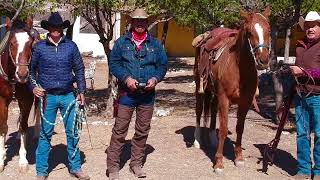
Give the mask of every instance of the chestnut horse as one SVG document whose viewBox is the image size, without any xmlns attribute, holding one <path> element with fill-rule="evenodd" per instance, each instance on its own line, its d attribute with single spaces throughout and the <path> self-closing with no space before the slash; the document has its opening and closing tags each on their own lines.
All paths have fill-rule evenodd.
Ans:
<svg viewBox="0 0 320 180">
<path fill-rule="evenodd" d="M 237 136 L 234 150 L 235 154 L 235 166 L 244 165 L 244 160 L 241 147 L 245 120 L 248 111 L 252 103 L 258 84 L 258 80 L 257 69 L 264 69 L 268 68 L 270 49 L 270 29 L 269 22 L 270 8 L 268 7 L 261 13 L 240 11 L 241 16 L 244 21 L 241 26 L 238 33 L 229 39 L 220 55 L 215 63 L 210 62 L 209 67 L 209 73 L 206 87 L 204 89 L 204 93 L 199 93 L 199 89 L 201 88 L 200 81 L 199 67 L 201 62 L 208 62 L 208 59 L 200 59 L 207 56 L 201 56 L 200 51 L 201 47 L 196 47 L 196 58 L 194 70 L 196 85 L 196 114 L 197 118 L 195 134 L 195 146 L 199 145 L 197 135 L 200 131 L 200 121 L 203 110 L 205 126 L 208 119 L 208 115 L 211 110 L 210 136 L 215 135 L 216 123 L 216 117 L 219 112 L 219 131 L 218 136 L 219 140 L 217 150 L 215 156 L 215 163 L 214 168 L 216 172 L 222 172 L 224 168 L 223 163 L 223 152 L 225 139 L 228 133 L 228 114 L 231 104 L 238 104 L 236 132 Z"/>
<path fill-rule="evenodd" d="M 33 94 L 28 88 L 27 84 L 29 73 L 29 67 L 28 67 L 31 57 L 32 46 L 35 41 L 33 34 L 35 30 L 32 29 L 33 21 L 30 16 L 26 21 L 27 22 L 16 21 L 12 23 L 8 17 L 6 21 L 6 27 L 8 40 L 5 44 L 5 49 L 1 55 L 0 72 L 0 172 L 4 171 L 4 163 L 6 152 L 5 147 L 6 135 L 8 131 L 8 127 L 7 123 L 8 117 L 8 107 L 14 96 L 18 101 L 20 112 L 18 123 L 21 143 L 19 153 L 19 166 L 21 171 L 27 171 L 28 162 L 26 158 L 26 136 L 28 125 L 28 117 L 33 101 Z"/>
</svg>

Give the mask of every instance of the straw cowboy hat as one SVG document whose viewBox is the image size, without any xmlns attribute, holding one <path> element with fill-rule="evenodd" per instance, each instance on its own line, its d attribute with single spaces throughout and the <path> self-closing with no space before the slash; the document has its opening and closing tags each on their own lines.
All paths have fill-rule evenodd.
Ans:
<svg viewBox="0 0 320 180">
<path fill-rule="evenodd" d="M 303 30 L 304 30 L 304 26 L 305 22 L 319 22 L 320 24 L 320 16 L 318 12 L 314 11 L 310 11 L 306 16 L 306 18 L 303 18 L 302 15 L 299 19 L 299 24 L 302 29 Z"/>
<path fill-rule="evenodd" d="M 52 13 L 48 19 L 49 20 L 42 20 L 41 23 L 41 27 L 44 29 L 48 30 L 49 27 L 57 28 L 61 28 L 64 29 L 69 27 L 70 25 L 70 21 L 66 20 L 67 21 L 63 21 L 61 15 L 57 12 L 53 12 L 55 13 Z"/>
<path fill-rule="evenodd" d="M 131 11 L 130 15 L 126 15 L 127 22 L 130 23 L 131 23 L 132 19 L 145 19 L 149 22 L 147 23 L 150 24 L 156 20 L 157 18 L 157 16 L 148 15 L 145 10 L 141 8 L 139 8 L 135 9 L 132 13 Z"/>
</svg>

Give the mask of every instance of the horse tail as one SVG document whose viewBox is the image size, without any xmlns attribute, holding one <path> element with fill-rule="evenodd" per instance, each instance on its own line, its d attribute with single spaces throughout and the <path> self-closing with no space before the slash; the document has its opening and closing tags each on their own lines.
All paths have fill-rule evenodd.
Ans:
<svg viewBox="0 0 320 180">
<path fill-rule="evenodd" d="M 209 119 L 209 115 L 211 111 L 212 102 L 211 104 L 212 97 L 212 93 L 207 91 L 205 91 L 204 94 L 203 104 L 204 118 L 204 125 L 206 128 L 209 122 L 210 124 Z"/>
</svg>

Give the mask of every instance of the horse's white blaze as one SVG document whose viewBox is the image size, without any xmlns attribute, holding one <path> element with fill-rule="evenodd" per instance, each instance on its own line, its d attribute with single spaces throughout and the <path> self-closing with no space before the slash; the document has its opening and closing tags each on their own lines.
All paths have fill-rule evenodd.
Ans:
<svg viewBox="0 0 320 180">
<path fill-rule="evenodd" d="M 260 24 L 256 23 L 255 26 L 254 25 L 256 31 L 258 35 L 259 40 L 259 44 L 264 44 L 264 42 L 263 29 Z M 259 49 L 261 52 L 263 48 L 261 47 Z"/>
<path fill-rule="evenodd" d="M 28 163 L 27 159 L 26 158 L 27 151 L 26 150 L 26 135 L 25 133 L 21 133 L 21 138 L 20 136 L 21 142 L 19 153 L 19 165 L 27 165 Z"/>
<path fill-rule="evenodd" d="M 194 134 L 195 139 L 194 142 L 194 147 L 199 148 L 200 148 L 200 134 L 201 134 L 200 130 L 200 126 L 198 125 L 197 124 Z"/>
<path fill-rule="evenodd" d="M 3 165 L 4 165 L 4 161 L 6 153 L 5 148 L 5 134 L 0 134 L 0 166 Z"/>
<path fill-rule="evenodd" d="M 18 60 L 20 53 L 22 53 L 24 48 L 26 44 L 29 40 L 29 36 L 27 32 L 18 32 L 20 33 L 16 33 L 15 35 L 17 42 L 18 47 L 17 52 L 15 59 L 17 64 L 18 64 Z M 17 72 L 19 67 L 18 65 L 16 72 Z"/>
</svg>

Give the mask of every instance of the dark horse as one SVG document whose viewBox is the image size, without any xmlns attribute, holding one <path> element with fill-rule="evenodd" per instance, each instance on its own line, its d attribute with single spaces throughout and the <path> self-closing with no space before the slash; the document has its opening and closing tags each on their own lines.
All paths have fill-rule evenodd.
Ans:
<svg viewBox="0 0 320 180">
<path fill-rule="evenodd" d="M 207 62 L 210 60 L 202 58 L 207 56 L 202 56 L 200 50 L 203 46 L 196 48 L 196 58 L 194 72 L 196 83 L 196 108 L 197 124 L 195 132 L 195 146 L 199 145 L 197 134 L 200 132 L 200 121 L 203 110 L 205 115 L 205 123 L 209 113 L 211 110 L 210 136 L 215 134 L 217 113 L 219 112 L 219 132 L 218 136 L 219 140 L 216 154 L 215 155 L 215 163 L 214 168 L 216 172 L 220 172 L 224 169 L 223 162 L 223 154 L 224 142 L 228 132 L 228 114 L 231 104 L 238 104 L 236 132 L 237 136 L 234 150 L 235 152 L 235 165 L 244 165 L 241 146 L 245 120 L 248 111 L 250 107 L 257 88 L 258 82 L 257 69 L 265 69 L 268 67 L 270 50 L 270 29 L 269 22 L 270 8 L 268 7 L 261 13 L 252 13 L 241 11 L 241 16 L 244 21 L 239 30 L 234 36 L 229 38 L 229 41 L 225 44 L 224 49 L 215 63 L 210 62 L 209 67 L 209 76 L 207 85 L 204 89 L 204 93 L 199 93 L 199 88 L 201 88 L 199 69 L 198 69 L 202 62 Z"/>
<path fill-rule="evenodd" d="M 8 127 L 7 123 L 8 117 L 8 107 L 14 96 L 18 101 L 20 110 L 19 121 L 19 131 L 21 142 L 19 153 L 19 166 L 21 171 L 27 171 L 28 162 L 26 158 L 26 136 L 28 125 L 28 118 L 33 101 L 33 93 L 28 89 L 27 84 L 29 73 L 28 65 L 30 64 L 32 46 L 35 40 L 32 29 L 33 21 L 30 16 L 26 21 L 27 22 L 16 21 L 12 23 L 8 17 L 6 21 L 6 29 L 8 33 L 8 40 L 5 44 L 5 49 L 1 55 L 0 74 L 0 172 L 4 171 L 4 161 L 6 153 L 5 148 L 6 135 L 8 131 Z"/>
</svg>

